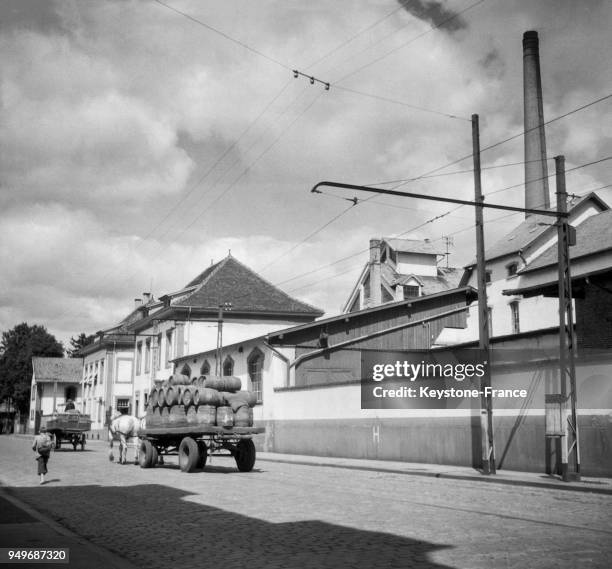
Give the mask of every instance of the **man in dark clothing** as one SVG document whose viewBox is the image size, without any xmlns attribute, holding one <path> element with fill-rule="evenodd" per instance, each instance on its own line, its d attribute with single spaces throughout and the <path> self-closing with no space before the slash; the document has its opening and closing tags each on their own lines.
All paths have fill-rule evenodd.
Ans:
<svg viewBox="0 0 612 569">
<path fill-rule="evenodd" d="M 66 411 L 75 409 L 75 407 L 74 403 L 72 399 L 68 399 L 66 402 L 64 411 L 65 410 Z"/>
<path fill-rule="evenodd" d="M 39 434 L 35 436 L 32 447 L 32 450 L 38 453 L 38 455 L 36 459 L 38 463 L 38 474 L 40 477 L 40 484 L 45 484 L 45 476 L 48 472 L 47 465 L 53 445 L 52 438 L 46 431 L 46 427 L 41 427 Z"/>
</svg>

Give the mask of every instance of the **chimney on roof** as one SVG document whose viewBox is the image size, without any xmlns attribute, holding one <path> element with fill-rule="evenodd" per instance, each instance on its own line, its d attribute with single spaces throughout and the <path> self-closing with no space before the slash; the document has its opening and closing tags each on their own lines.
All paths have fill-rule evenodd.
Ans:
<svg viewBox="0 0 612 569">
<path fill-rule="evenodd" d="M 151 297 L 151 293 L 149 292 L 143 292 L 143 300 L 144 304 L 146 304 L 150 301 Z"/>
<path fill-rule="evenodd" d="M 142 306 L 142 299 L 140 298 L 135 298 L 134 301 L 134 308 L 136 309 Z"/>
<path fill-rule="evenodd" d="M 532 209 L 544 209 L 550 207 L 548 179 L 548 171 L 546 157 L 546 146 L 543 109 L 543 100 L 540 70 L 538 33 L 534 31 L 526 31 L 523 36 L 523 64 L 524 86 L 524 131 L 525 183 L 525 208 Z"/>
<path fill-rule="evenodd" d="M 381 279 L 381 264 L 380 260 L 381 250 L 381 239 L 370 239 L 370 251 L 369 274 L 369 297 L 366 301 L 368 307 L 378 306 L 378 305 L 382 304 L 382 297 L 381 288 L 382 284 Z"/>
</svg>

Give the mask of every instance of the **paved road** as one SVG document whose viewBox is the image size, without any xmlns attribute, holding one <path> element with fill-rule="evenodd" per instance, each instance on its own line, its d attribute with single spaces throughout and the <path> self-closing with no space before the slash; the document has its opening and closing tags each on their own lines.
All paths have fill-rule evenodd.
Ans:
<svg viewBox="0 0 612 569">
<path fill-rule="evenodd" d="M 148 470 L 108 462 L 107 448 L 98 442 L 91 442 L 86 452 L 56 451 L 50 461 L 50 484 L 38 486 L 33 455 L 26 438 L 0 436 L 0 482 L 15 496 L 84 537 L 130 560 L 134 565 L 153 569 L 217 567 L 225 569 L 378 568 L 543 568 L 610 567 L 612 558 L 612 495 L 577 492 L 377 472 L 259 461 L 252 473 L 238 473 L 231 459 L 215 457 L 204 473 L 182 474 L 171 458 L 164 467 Z"/>
</svg>

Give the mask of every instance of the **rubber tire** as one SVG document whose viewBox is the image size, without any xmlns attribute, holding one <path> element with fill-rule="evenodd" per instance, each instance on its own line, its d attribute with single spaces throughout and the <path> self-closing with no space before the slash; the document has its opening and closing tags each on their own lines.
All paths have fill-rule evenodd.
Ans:
<svg viewBox="0 0 612 569">
<path fill-rule="evenodd" d="M 154 446 L 152 448 L 152 459 L 151 468 L 153 468 L 157 465 L 159 457 L 158 454 L 157 448 Z"/>
<path fill-rule="evenodd" d="M 178 451 L 180 471 L 189 473 L 192 472 L 197 468 L 199 460 L 199 451 L 197 443 L 192 437 L 184 437 L 181 442 Z"/>
<path fill-rule="evenodd" d="M 139 452 L 139 463 L 141 468 L 151 468 L 153 465 L 153 451 L 155 450 L 151 442 L 145 439 L 146 440 L 141 441 Z"/>
<path fill-rule="evenodd" d="M 197 441 L 199 455 L 198 456 L 198 468 L 204 469 L 207 461 L 208 447 L 204 441 Z"/>
<path fill-rule="evenodd" d="M 238 470 L 242 472 L 248 472 L 253 469 L 256 459 L 256 450 L 252 439 L 241 439 L 237 444 L 235 454 L 234 456 Z"/>
</svg>

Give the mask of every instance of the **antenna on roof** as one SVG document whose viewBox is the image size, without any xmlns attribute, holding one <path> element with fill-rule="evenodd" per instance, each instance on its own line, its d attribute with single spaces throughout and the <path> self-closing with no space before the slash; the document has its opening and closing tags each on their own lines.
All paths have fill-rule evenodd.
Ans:
<svg viewBox="0 0 612 569">
<path fill-rule="evenodd" d="M 228 256 L 231 257 L 231 249 L 228 249 Z"/>
<path fill-rule="evenodd" d="M 451 236 L 443 236 L 443 239 L 445 243 L 446 247 L 446 251 L 445 255 L 446 261 L 446 268 L 449 268 L 449 258 L 450 252 L 449 250 L 451 246 L 454 246 L 454 238 Z"/>
</svg>

